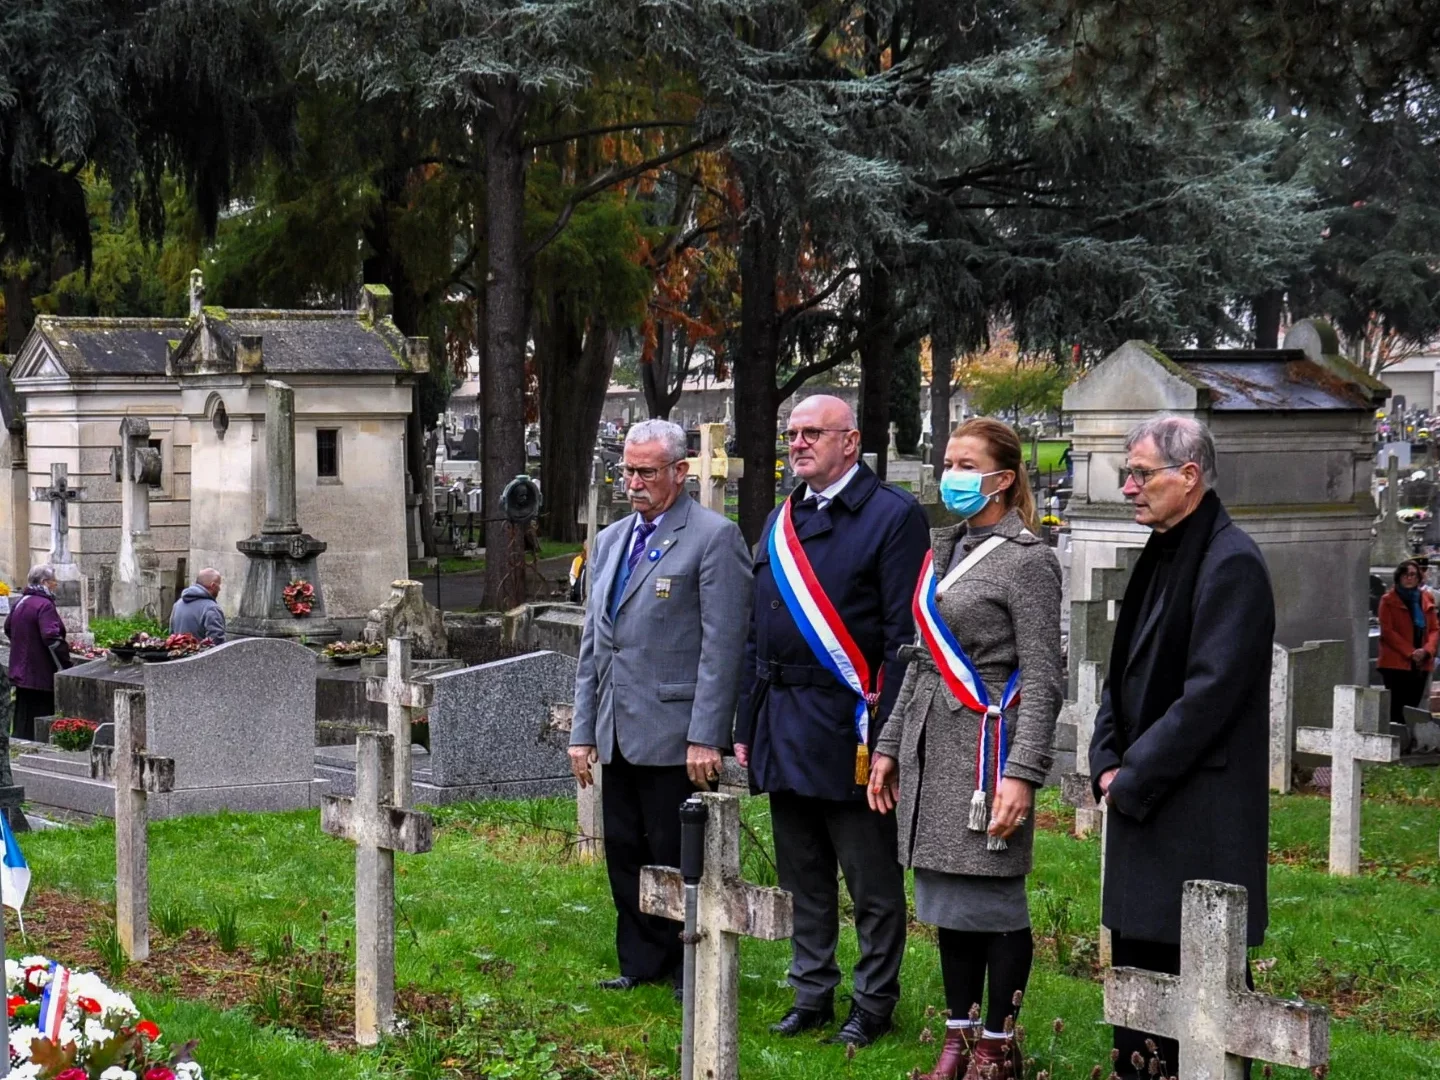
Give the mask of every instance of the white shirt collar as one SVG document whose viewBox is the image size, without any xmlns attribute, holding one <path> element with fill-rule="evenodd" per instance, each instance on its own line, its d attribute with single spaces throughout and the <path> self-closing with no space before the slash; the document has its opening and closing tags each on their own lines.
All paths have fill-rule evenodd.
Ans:
<svg viewBox="0 0 1440 1080">
<path fill-rule="evenodd" d="M 837 480 L 821 491 L 815 492 L 807 485 L 806 495 L 816 494 L 818 503 L 821 508 L 825 507 L 841 493 L 859 470 L 861 464 L 857 461 Z"/>
<path fill-rule="evenodd" d="M 635 534 L 639 527 L 644 521 L 643 516 L 637 511 L 634 515 L 630 537 L 630 544 L 633 546 Z M 650 535 L 657 531 L 667 511 L 656 516 L 651 523 L 655 528 Z"/>
</svg>

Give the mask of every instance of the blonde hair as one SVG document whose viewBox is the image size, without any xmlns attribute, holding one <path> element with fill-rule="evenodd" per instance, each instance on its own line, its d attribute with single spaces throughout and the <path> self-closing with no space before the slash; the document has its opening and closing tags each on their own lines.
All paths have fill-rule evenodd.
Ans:
<svg viewBox="0 0 1440 1080">
<path fill-rule="evenodd" d="M 1014 429 L 1001 421 L 986 417 L 975 417 L 953 429 L 949 438 L 974 437 L 984 441 L 998 468 L 1013 472 L 1016 478 L 1003 494 L 1006 506 L 1018 513 L 1024 525 L 1033 531 L 1038 529 L 1036 506 L 1028 475 L 1023 463 L 1021 441 Z"/>
</svg>

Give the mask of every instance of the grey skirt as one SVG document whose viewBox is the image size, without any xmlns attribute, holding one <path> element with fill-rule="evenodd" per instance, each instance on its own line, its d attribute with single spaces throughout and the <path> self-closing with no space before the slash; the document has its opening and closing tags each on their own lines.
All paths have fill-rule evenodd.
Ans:
<svg viewBox="0 0 1440 1080">
<path fill-rule="evenodd" d="M 999 933 L 1030 927 L 1025 876 L 997 877 L 953 874 L 916 867 L 914 871 L 914 888 L 917 919 L 925 923 L 957 931 Z"/>
</svg>

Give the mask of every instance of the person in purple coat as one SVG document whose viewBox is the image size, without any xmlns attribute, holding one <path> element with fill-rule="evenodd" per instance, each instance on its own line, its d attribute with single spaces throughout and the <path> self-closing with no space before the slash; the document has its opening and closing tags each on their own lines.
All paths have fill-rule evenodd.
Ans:
<svg viewBox="0 0 1440 1080">
<path fill-rule="evenodd" d="M 54 673 L 71 665 L 65 629 L 55 603 L 55 591 L 58 585 L 54 568 L 51 564 L 40 564 L 31 569 L 21 597 L 12 607 L 4 625 L 4 630 L 10 641 L 9 677 L 16 690 L 13 737 L 33 740 L 35 717 L 54 714 Z"/>
</svg>

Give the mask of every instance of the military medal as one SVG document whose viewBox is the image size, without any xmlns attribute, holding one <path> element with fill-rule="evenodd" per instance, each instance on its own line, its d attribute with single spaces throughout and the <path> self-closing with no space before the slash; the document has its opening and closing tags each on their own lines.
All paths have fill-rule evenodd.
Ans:
<svg viewBox="0 0 1440 1080">
<path fill-rule="evenodd" d="M 657 598 L 664 599 L 669 599 L 672 583 L 671 578 L 666 577 L 656 578 L 655 586 Z"/>
</svg>

